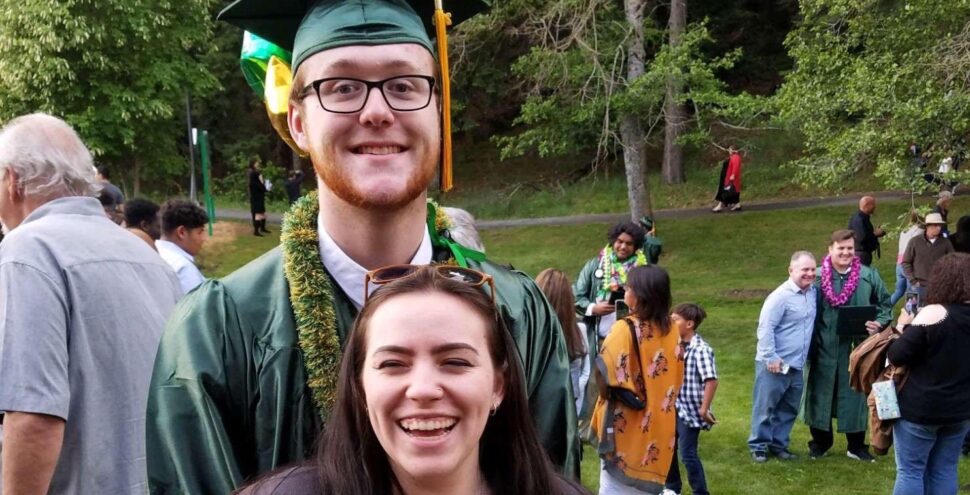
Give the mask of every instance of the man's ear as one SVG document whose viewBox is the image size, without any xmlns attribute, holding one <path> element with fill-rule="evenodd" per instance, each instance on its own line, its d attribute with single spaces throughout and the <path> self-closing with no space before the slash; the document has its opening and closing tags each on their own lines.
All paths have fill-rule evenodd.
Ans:
<svg viewBox="0 0 970 495">
<path fill-rule="evenodd" d="M 306 130 L 302 104 L 295 104 L 291 99 L 288 104 L 287 124 L 294 143 L 307 154 L 309 152 L 308 139 L 306 134 Z"/>
<path fill-rule="evenodd" d="M 179 225 L 174 231 L 176 239 L 181 240 L 185 240 L 188 236 L 188 229 L 183 225 Z"/>
<path fill-rule="evenodd" d="M 6 168 L 2 181 L 2 185 L 6 190 L 6 194 L 11 201 L 18 201 L 23 199 L 23 191 L 19 184 L 19 178 L 15 171 L 11 168 Z"/>
</svg>

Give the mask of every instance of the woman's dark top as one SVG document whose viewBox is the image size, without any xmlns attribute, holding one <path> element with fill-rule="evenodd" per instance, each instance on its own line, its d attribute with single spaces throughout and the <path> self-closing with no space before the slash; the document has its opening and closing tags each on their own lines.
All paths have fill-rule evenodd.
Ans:
<svg viewBox="0 0 970 495">
<path fill-rule="evenodd" d="M 251 209 L 251 213 L 265 213 L 265 194 L 266 192 L 265 185 L 260 178 L 260 173 L 255 170 L 249 170 L 248 175 L 248 186 Z"/>
<path fill-rule="evenodd" d="M 955 251 L 957 252 L 970 253 L 970 215 L 965 215 L 959 219 L 958 224 L 957 232 L 949 238 L 953 245 Z"/>
<path fill-rule="evenodd" d="M 953 235 L 949 238 L 954 248 L 954 252 L 970 253 L 970 231 L 960 231 Z"/>
<path fill-rule="evenodd" d="M 316 471 L 316 467 L 311 464 L 283 469 L 274 474 L 266 477 L 239 491 L 237 495 L 320 495 L 324 493 L 319 477 Z M 577 483 L 557 477 L 556 482 L 559 488 L 557 491 L 559 495 L 589 495 L 588 491 Z"/>
<path fill-rule="evenodd" d="M 900 338 L 892 343 L 888 351 L 889 361 L 896 365 L 906 365 L 908 370 L 908 377 L 898 396 L 902 418 L 915 423 L 933 425 L 951 424 L 970 419 L 970 361 L 967 357 L 967 351 L 970 347 L 970 304 L 944 305 L 947 315 L 943 320 L 931 325 L 909 325 Z"/>
</svg>

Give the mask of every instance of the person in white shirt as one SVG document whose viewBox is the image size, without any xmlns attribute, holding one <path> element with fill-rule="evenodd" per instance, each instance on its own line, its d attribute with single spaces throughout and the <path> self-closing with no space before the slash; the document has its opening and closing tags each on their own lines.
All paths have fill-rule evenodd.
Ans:
<svg viewBox="0 0 970 495">
<path fill-rule="evenodd" d="M 208 221 L 208 217 L 205 211 L 197 205 L 189 201 L 177 199 L 170 199 L 163 204 L 161 212 L 162 224 L 162 236 L 155 244 L 160 256 L 172 267 L 178 277 L 182 290 L 186 294 L 205 281 L 205 277 L 195 264 L 195 257 L 201 249 L 206 239 L 205 227 Z"/>
</svg>

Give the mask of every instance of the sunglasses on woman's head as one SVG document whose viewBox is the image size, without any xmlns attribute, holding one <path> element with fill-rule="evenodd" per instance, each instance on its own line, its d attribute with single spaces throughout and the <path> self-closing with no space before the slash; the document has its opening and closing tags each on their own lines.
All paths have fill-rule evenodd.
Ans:
<svg viewBox="0 0 970 495">
<path fill-rule="evenodd" d="M 486 284 L 489 285 L 492 304 L 495 305 L 495 289 L 493 279 L 491 275 L 467 268 L 453 265 L 432 265 L 437 276 L 460 282 L 476 287 L 480 287 Z M 370 296 L 369 284 L 382 285 L 412 276 L 426 265 L 420 265 L 401 264 L 383 267 L 368 272 L 365 276 L 365 305 Z"/>
</svg>

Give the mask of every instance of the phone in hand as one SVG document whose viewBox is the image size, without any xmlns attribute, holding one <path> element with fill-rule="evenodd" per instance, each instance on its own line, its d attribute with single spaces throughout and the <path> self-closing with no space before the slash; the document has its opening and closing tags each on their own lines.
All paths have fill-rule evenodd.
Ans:
<svg viewBox="0 0 970 495">
<path fill-rule="evenodd" d="M 907 294 L 904 309 L 908 314 L 914 315 L 921 309 L 920 304 L 920 300 L 919 295 L 915 293 L 910 293 L 912 294 Z"/>
<path fill-rule="evenodd" d="M 616 319 L 620 320 L 624 318 L 629 315 L 629 308 L 627 304 L 626 304 L 624 300 L 618 300 L 614 303 L 615 309 Z"/>
</svg>

